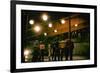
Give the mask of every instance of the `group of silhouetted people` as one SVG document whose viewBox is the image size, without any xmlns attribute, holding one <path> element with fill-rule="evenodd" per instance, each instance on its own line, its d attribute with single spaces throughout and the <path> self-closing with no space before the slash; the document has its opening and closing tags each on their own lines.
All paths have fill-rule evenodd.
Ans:
<svg viewBox="0 0 100 73">
<path fill-rule="evenodd" d="M 59 47 L 59 42 L 57 41 L 53 42 L 52 47 L 53 52 L 52 55 L 52 60 L 57 61 L 62 61 L 64 56 L 67 61 L 69 56 L 69 60 L 72 60 L 73 48 L 74 48 L 74 44 L 70 39 L 68 40 L 65 42 L 65 46 L 61 47 Z"/>
<path fill-rule="evenodd" d="M 50 49 L 51 51 L 50 52 L 50 56 L 48 56 L 50 62 L 51 61 L 63 61 L 64 56 L 65 58 L 65 60 L 72 60 L 73 59 L 72 56 L 73 58 L 73 53 L 74 43 L 69 39 L 65 42 L 65 46 L 63 47 L 59 47 L 59 42 L 60 41 L 56 40 L 51 43 Z M 43 42 L 39 44 L 39 47 L 35 47 L 34 51 L 32 55 L 33 55 L 32 61 L 37 62 L 41 61 L 42 63 L 44 61 L 45 57 L 44 53 L 45 51 L 45 46 Z"/>
</svg>

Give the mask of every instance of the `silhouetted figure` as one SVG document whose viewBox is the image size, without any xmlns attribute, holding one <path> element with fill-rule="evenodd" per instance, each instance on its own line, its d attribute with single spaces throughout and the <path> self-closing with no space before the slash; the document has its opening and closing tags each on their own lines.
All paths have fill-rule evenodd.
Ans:
<svg viewBox="0 0 100 73">
<path fill-rule="evenodd" d="M 51 59 L 52 53 L 52 49 L 51 44 L 48 44 L 48 55 L 49 61 L 53 61 Z"/>
<path fill-rule="evenodd" d="M 59 44 L 60 50 L 60 60 L 63 61 L 64 54 L 65 50 L 65 46 L 64 42 L 60 42 L 60 46 Z"/>
<path fill-rule="evenodd" d="M 66 43 L 65 49 L 66 47 L 65 52 L 66 59 L 67 61 L 69 56 L 70 60 L 72 60 L 72 56 L 73 52 L 74 44 L 69 38 Z"/>
<path fill-rule="evenodd" d="M 39 60 L 39 56 L 40 52 L 39 54 L 39 48 L 38 47 L 34 47 L 32 54 L 33 58 L 32 59 L 33 62 L 38 62 Z"/>
<path fill-rule="evenodd" d="M 51 44 L 51 50 L 52 62 L 54 59 L 55 53 L 54 42 Z"/>
<path fill-rule="evenodd" d="M 39 47 L 40 49 L 40 61 L 44 61 L 44 57 L 45 45 L 44 43 L 40 43 Z"/>
<path fill-rule="evenodd" d="M 56 41 L 54 41 L 52 45 L 53 53 L 53 60 L 56 61 L 58 60 L 59 62 L 60 58 L 60 51 L 59 47 L 59 43 L 56 39 Z M 57 58 L 58 58 L 58 59 L 57 60 Z"/>
</svg>

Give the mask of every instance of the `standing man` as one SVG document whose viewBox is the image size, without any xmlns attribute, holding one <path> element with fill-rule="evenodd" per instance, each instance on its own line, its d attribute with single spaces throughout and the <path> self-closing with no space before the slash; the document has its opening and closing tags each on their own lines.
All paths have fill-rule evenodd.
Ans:
<svg viewBox="0 0 100 73">
<path fill-rule="evenodd" d="M 60 60 L 63 61 L 63 58 L 65 54 L 64 55 L 65 49 L 65 42 L 63 40 L 62 43 L 61 41 L 59 45 L 60 49 Z"/>
<path fill-rule="evenodd" d="M 32 59 L 33 62 L 38 62 L 39 60 L 39 48 L 38 47 L 34 47 L 32 53 L 33 56 Z"/>
<path fill-rule="evenodd" d="M 53 61 L 60 61 L 60 54 L 59 43 L 57 38 L 56 37 L 52 43 L 52 49 L 53 53 L 52 51 L 52 57 Z"/>
<path fill-rule="evenodd" d="M 42 41 L 39 46 L 40 50 L 40 61 L 43 62 L 44 61 L 44 57 L 45 45 Z"/>
<path fill-rule="evenodd" d="M 74 43 L 69 39 L 68 39 L 66 43 L 65 50 L 66 61 L 67 59 L 68 61 L 68 56 L 70 59 L 71 60 L 72 60 L 73 54 Z"/>
</svg>

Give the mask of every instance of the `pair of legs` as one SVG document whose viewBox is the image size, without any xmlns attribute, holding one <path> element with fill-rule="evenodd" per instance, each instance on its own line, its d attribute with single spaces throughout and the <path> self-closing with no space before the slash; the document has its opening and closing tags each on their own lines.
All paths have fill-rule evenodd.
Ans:
<svg viewBox="0 0 100 73">
<path fill-rule="evenodd" d="M 64 48 L 61 48 L 60 53 L 60 60 L 63 61 L 64 53 Z"/>
<path fill-rule="evenodd" d="M 40 61 L 44 61 L 44 50 L 41 50 L 40 53 Z"/>
<path fill-rule="evenodd" d="M 60 53 L 55 53 L 54 60 L 56 61 L 60 61 Z"/>
<path fill-rule="evenodd" d="M 59 49 L 55 49 L 53 50 L 52 59 L 54 61 L 60 61 L 60 50 Z"/>
<path fill-rule="evenodd" d="M 73 49 L 68 48 L 65 50 L 65 54 L 66 60 L 68 60 L 68 56 L 71 61 L 73 58 L 72 59 L 73 55 Z"/>
</svg>

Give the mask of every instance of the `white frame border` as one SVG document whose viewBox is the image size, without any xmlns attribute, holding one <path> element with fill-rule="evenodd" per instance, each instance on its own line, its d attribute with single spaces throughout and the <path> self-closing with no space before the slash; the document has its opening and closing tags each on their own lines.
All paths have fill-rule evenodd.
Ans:
<svg viewBox="0 0 100 73">
<path fill-rule="evenodd" d="M 36 5 L 23 5 L 17 4 L 16 7 L 16 69 L 32 68 L 36 68 L 47 67 L 51 67 L 64 66 L 68 66 L 83 65 L 89 65 L 94 64 L 94 9 L 84 8 L 77 8 L 63 7 L 46 6 Z M 90 53 L 90 60 L 85 60 L 71 61 L 66 61 L 60 62 L 62 61 L 58 62 L 48 62 L 34 63 L 21 63 L 21 11 L 22 9 L 27 10 L 32 10 L 47 11 L 54 11 L 69 12 L 79 12 L 90 13 L 90 50 L 91 48 Z"/>
</svg>

